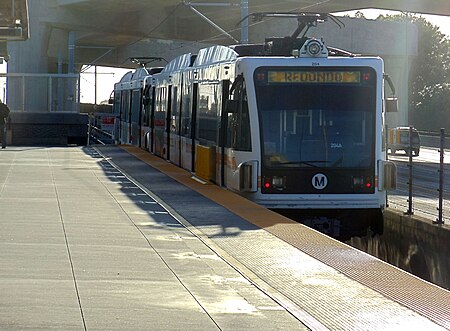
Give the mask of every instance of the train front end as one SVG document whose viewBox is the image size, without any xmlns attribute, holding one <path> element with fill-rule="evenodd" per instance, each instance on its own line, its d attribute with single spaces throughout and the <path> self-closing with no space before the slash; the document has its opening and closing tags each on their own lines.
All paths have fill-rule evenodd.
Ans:
<svg viewBox="0 0 450 331">
<path fill-rule="evenodd" d="M 383 139 L 384 116 L 383 111 L 383 60 L 376 57 L 330 57 L 322 55 L 286 58 L 244 59 L 241 66 L 252 79 L 247 79 L 249 107 L 256 109 L 258 126 L 254 124 L 252 130 L 258 131 L 258 136 L 252 134 L 252 139 L 259 141 L 258 173 L 258 189 L 249 196 L 258 203 L 337 237 L 357 235 L 371 227 L 375 232 L 382 232 L 382 212 L 386 203 L 386 175 L 392 168 L 388 167 Z"/>
</svg>

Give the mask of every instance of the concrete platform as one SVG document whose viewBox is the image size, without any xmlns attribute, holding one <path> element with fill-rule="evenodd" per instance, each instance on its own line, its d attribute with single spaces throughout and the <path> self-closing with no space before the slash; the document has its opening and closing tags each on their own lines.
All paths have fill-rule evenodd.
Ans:
<svg viewBox="0 0 450 331">
<path fill-rule="evenodd" d="M 450 328 L 450 292 L 426 282 L 368 255 L 327 237 L 214 185 L 203 185 L 192 179 L 189 173 L 136 148 L 137 157 L 116 146 L 98 147 L 10 147 L 0 151 L 0 329 L 11 330 L 326 330 L 444 330 Z"/>
<path fill-rule="evenodd" d="M 0 329 L 5 330 L 234 330 L 238 329 L 259 330 L 306 330 L 307 328 L 282 307 L 258 289 L 178 222 L 165 210 L 90 148 L 9 147 L 0 153 Z"/>
</svg>

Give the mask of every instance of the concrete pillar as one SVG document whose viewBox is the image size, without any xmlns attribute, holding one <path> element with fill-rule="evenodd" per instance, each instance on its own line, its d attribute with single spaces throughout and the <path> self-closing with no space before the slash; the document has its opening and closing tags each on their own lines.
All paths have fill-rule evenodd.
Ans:
<svg viewBox="0 0 450 331">
<path fill-rule="evenodd" d="M 248 17 L 247 19 L 248 13 L 248 0 L 241 0 L 241 17 L 243 20 L 241 23 L 241 43 L 244 44 L 248 44 L 249 40 L 248 31 L 249 28 L 248 23 Z"/>
<path fill-rule="evenodd" d="M 12 41 L 8 42 L 8 50 L 10 57 L 8 64 L 8 73 L 48 73 L 48 66 L 47 47 L 50 29 L 48 25 L 41 22 L 41 14 L 45 14 L 46 2 L 40 1 L 29 1 L 29 18 L 30 38 L 25 41 Z M 7 101 L 9 106 L 12 111 L 45 111 L 48 109 L 46 92 L 42 93 L 41 89 L 43 82 L 38 79 L 30 79 L 24 84 L 21 78 L 16 78 L 12 77 L 7 79 Z"/>
</svg>

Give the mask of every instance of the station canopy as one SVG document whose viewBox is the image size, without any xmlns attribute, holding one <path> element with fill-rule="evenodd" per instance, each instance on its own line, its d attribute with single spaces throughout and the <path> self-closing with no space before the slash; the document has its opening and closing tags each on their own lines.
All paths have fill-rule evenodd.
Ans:
<svg viewBox="0 0 450 331">
<path fill-rule="evenodd" d="M 267 0 L 198 0 L 194 1 L 166 0 L 135 0 L 131 1 L 109 0 L 57 0 L 59 11 L 63 14 L 64 20 L 49 22 L 52 26 L 58 26 L 67 30 L 78 30 L 84 26 L 85 33 L 77 37 L 77 44 L 112 46 L 116 46 L 134 42 L 139 38 L 148 38 L 174 40 L 199 41 L 226 44 L 235 43 L 230 37 L 220 32 L 209 20 L 225 31 L 236 40 L 240 40 L 241 31 L 238 22 L 242 19 L 242 3 L 248 3 L 248 13 L 263 12 L 312 12 L 329 13 L 352 10 L 372 8 L 438 15 L 450 15 L 450 9 L 449 0 L 283 0 L 279 1 Z"/>
<path fill-rule="evenodd" d="M 52 40 L 54 31 L 74 31 L 76 35 L 77 60 L 82 63 L 91 63 L 92 59 L 106 60 L 106 53 L 112 54 L 111 49 L 127 48 L 144 40 L 168 40 L 204 44 L 235 44 L 242 39 L 240 23 L 243 13 L 274 12 L 305 12 L 328 13 L 371 8 L 450 16 L 449 0 L 284 0 L 279 1 L 267 0 L 135 0 L 131 1 L 119 0 L 57 0 L 44 17 L 40 18 L 41 23 L 52 28 Z M 49 41 L 49 56 L 55 56 L 57 49 L 61 44 L 60 40 Z M 255 23 L 249 18 L 249 30 L 250 37 Z M 109 65 L 100 61 L 95 62 L 99 65 Z M 244 6 L 247 2 L 248 8 L 243 11 Z M 117 62 L 113 66 L 121 66 Z"/>
</svg>

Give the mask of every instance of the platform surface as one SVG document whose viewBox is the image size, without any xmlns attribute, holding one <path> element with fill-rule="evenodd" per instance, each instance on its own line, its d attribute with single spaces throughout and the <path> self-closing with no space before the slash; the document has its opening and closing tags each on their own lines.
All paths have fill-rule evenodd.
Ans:
<svg viewBox="0 0 450 331">
<path fill-rule="evenodd" d="M 280 218 L 274 226 L 274 216 L 249 205 L 233 203 L 242 213 L 231 210 L 175 179 L 184 174 L 166 162 L 157 160 L 167 174 L 150 166 L 124 149 L 115 146 L 102 148 L 84 147 L 9 147 L 0 153 L 0 329 L 9 330 L 332 330 L 400 330 L 444 330 L 450 327 L 448 302 L 433 303 L 431 297 L 450 298 L 449 293 L 386 265 L 386 294 L 379 291 L 370 274 L 371 267 L 382 262 L 335 241 L 330 244 L 343 258 L 340 263 L 349 268 L 348 259 L 366 263 L 368 270 L 359 270 L 360 278 L 354 276 L 355 270 L 337 270 L 332 264 L 317 260 L 311 252 L 316 251 L 326 260 L 329 252 L 312 240 L 307 243 L 312 251 L 306 252 L 276 233 L 279 228 L 290 229 L 291 223 Z M 402 302 L 387 283 L 397 276 L 411 283 L 410 293 L 401 293 L 406 299 Z M 309 230 L 294 232 L 293 241 L 311 238 Z M 197 184 L 203 189 L 217 195 L 217 186 Z M 246 219 L 246 213 L 262 222 L 259 226 Z M 413 307 L 427 301 L 436 307 Z M 424 287 L 429 293 L 420 294 L 417 284 Z M 222 193 L 218 200 L 234 199 Z"/>
</svg>

